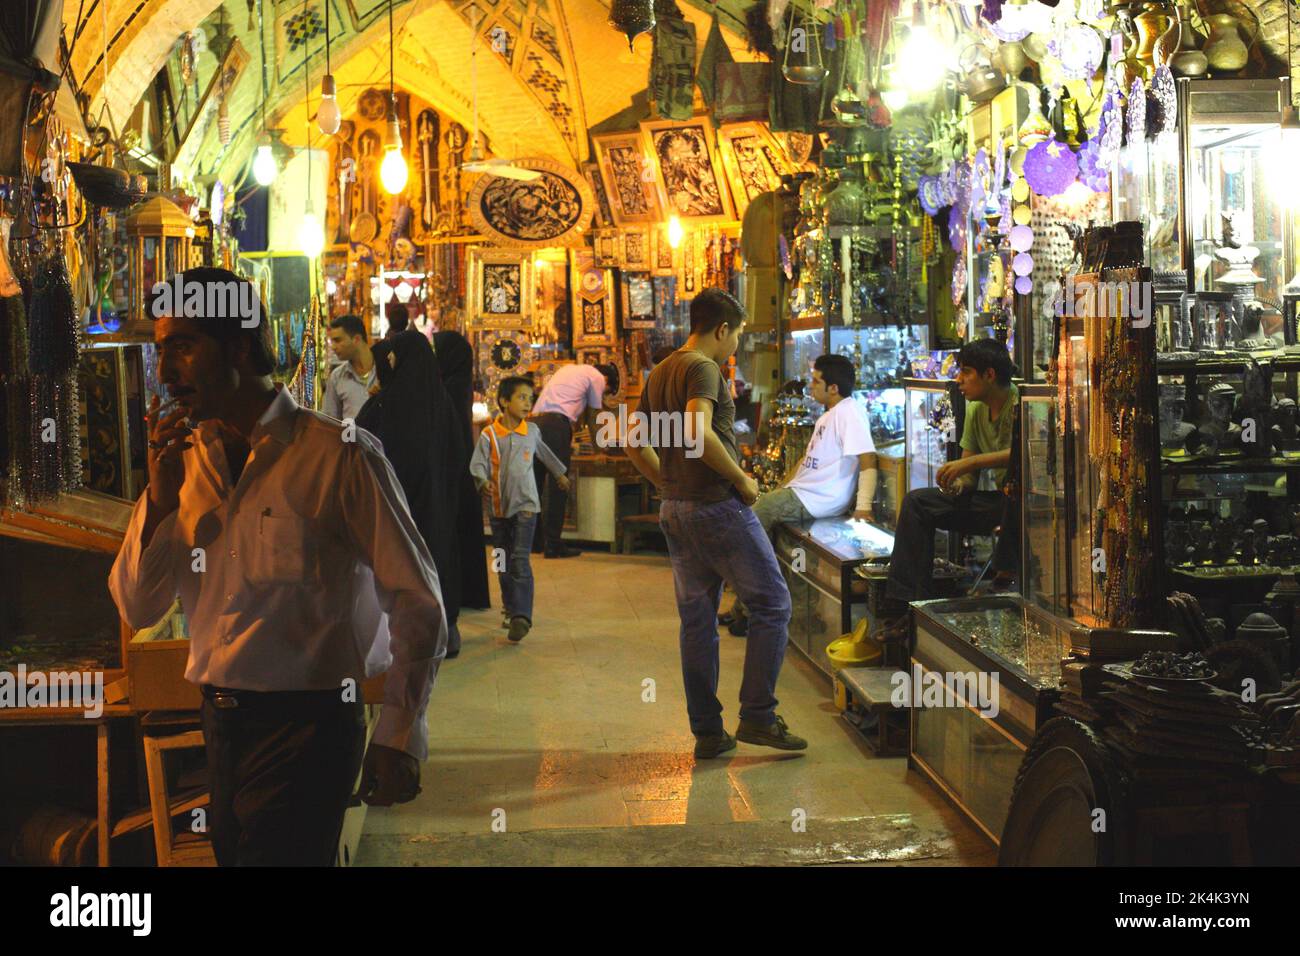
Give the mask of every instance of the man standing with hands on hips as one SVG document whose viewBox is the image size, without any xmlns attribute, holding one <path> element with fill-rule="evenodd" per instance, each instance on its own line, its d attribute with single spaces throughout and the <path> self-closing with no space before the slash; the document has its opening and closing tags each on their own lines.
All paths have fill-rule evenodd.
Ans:
<svg viewBox="0 0 1300 956">
<path fill-rule="evenodd" d="M 425 708 L 448 639 L 437 572 L 378 441 L 366 432 L 305 408 L 271 378 L 273 360 L 265 314 L 256 295 L 222 294 L 248 282 L 223 269 L 192 269 L 173 280 L 204 294 L 196 317 L 187 293 L 184 311 L 149 305 L 159 356 L 159 376 L 176 405 L 169 410 L 150 404 L 148 488 L 137 502 L 108 583 L 122 617 L 137 630 L 156 623 L 179 595 L 191 636 L 186 678 L 203 688 L 202 721 L 209 767 L 211 836 L 219 865 L 329 865 L 334 859 L 344 816 L 363 758 L 365 728 L 360 686 L 364 678 L 387 670 L 382 711 L 364 760 L 361 795 L 372 806 L 407 802 L 419 792 L 419 764 L 427 755 Z M 228 314 L 230 304 L 252 299 L 256 315 Z"/>
<path fill-rule="evenodd" d="M 725 290 L 711 287 L 700 292 L 690 303 L 691 332 L 684 346 L 657 364 L 646 382 L 638 412 L 680 418 L 683 427 L 665 429 L 683 435 L 682 443 L 655 448 L 627 446 L 627 453 L 640 472 L 662 490 L 661 525 L 669 547 L 680 619 L 680 648 L 690 727 L 696 738 L 695 757 L 708 759 L 735 748 L 736 740 L 786 750 L 804 750 L 806 741 L 790 733 L 776 710 L 775 688 L 788 639 L 791 600 L 770 541 L 750 506 L 758 497 L 757 483 L 740 468 L 734 429 L 735 408 L 729 384 L 720 368 L 736 351 L 746 318 L 743 306 Z M 717 691 L 719 664 L 718 605 L 724 580 L 747 605 L 750 621 L 740 699 L 740 722 L 735 738 L 725 731 Z"/>
</svg>

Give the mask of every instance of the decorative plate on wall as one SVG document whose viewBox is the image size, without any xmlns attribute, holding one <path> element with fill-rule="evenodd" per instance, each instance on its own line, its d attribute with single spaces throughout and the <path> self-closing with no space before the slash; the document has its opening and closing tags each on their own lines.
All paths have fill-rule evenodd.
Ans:
<svg viewBox="0 0 1300 956">
<path fill-rule="evenodd" d="M 476 230 L 497 245 L 517 247 L 548 247 L 580 244 L 596 210 L 596 199 L 589 184 L 580 172 L 548 159 L 529 158 L 512 161 L 513 165 L 541 172 L 537 179 L 525 181 L 486 174 L 480 177 L 470 192 L 468 204 L 471 220 Z"/>
</svg>

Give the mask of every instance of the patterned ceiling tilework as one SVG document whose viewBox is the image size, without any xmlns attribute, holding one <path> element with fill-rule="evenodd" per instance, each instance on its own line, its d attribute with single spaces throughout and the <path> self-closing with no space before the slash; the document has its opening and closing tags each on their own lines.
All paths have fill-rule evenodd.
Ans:
<svg viewBox="0 0 1300 956">
<path fill-rule="evenodd" d="M 538 0 L 449 0 L 465 23 L 476 24 L 480 39 L 515 72 L 517 79 L 535 98 L 565 142 L 572 160 L 576 162 L 583 157 L 586 145 L 586 120 L 578 85 L 575 59 L 569 47 L 563 8 Z M 589 17 L 593 11 L 583 10 L 577 17 Z M 600 6 L 602 25 L 606 18 L 604 6 Z"/>
</svg>

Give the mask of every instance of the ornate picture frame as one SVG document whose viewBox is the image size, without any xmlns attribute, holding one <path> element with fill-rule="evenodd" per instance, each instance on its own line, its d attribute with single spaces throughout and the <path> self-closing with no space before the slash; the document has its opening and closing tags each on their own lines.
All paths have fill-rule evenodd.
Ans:
<svg viewBox="0 0 1300 956">
<path fill-rule="evenodd" d="M 774 190 L 780 185 L 781 175 L 791 171 L 784 152 L 765 124 L 757 122 L 744 122 L 722 125 L 717 132 L 718 147 L 738 217 L 742 217 L 750 202 L 762 193 Z"/>
<path fill-rule="evenodd" d="M 500 329 L 531 330 L 533 322 L 533 268 L 531 251 L 476 248 L 469 251 L 469 325 L 477 329 Z"/>
<path fill-rule="evenodd" d="M 617 229 L 600 229 L 593 232 L 592 239 L 592 246 L 596 266 L 604 268 L 615 268 L 620 265 L 622 252 L 621 231 Z"/>
<path fill-rule="evenodd" d="M 667 225 L 661 223 L 651 227 L 651 241 L 650 245 L 651 255 L 649 271 L 655 276 L 672 276 L 676 274 L 675 252 L 668 238 Z"/>
<path fill-rule="evenodd" d="M 592 224 L 597 228 L 608 228 L 614 225 L 611 207 L 605 185 L 602 179 L 598 162 L 589 162 L 581 163 L 580 168 L 584 178 L 592 190 L 595 202 Z"/>
<path fill-rule="evenodd" d="M 471 223 L 477 231 L 498 246 L 540 248 L 581 244 L 596 212 L 596 198 L 587 180 L 567 166 L 545 158 L 514 159 L 513 165 L 541 173 L 537 179 L 525 181 L 487 174 L 480 176 L 470 191 L 467 202 Z"/>
<path fill-rule="evenodd" d="M 624 132 L 599 134 L 591 136 L 598 166 L 614 225 L 620 227 L 647 225 L 659 221 L 661 217 L 659 201 L 654 182 L 653 168 L 645 148 L 645 141 L 638 130 Z"/>
<path fill-rule="evenodd" d="M 677 215 L 684 221 L 695 223 L 730 222 L 736 219 L 726 178 L 720 163 L 711 120 L 705 113 L 686 121 L 648 121 L 640 124 L 644 142 L 644 151 L 651 159 L 660 201 L 667 215 Z"/>
<path fill-rule="evenodd" d="M 652 253 L 650 237 L 650 230 L 646 228 L 622 230 L 619 266 L 622 270 L 641 272 L 649 270 L 652 263 Z"/>
<path fill-rule="evenodd" d="M 597 265 L 593 252 L 586 250 L 571 250 L 572 346 L 575 350 L 594 347 L 613 346 L 616 341 L 613 271 Z"/>
<path fill-rule="evenodd" d="M 625 329 L 652 329 L 656 327 L 655 300 L 652 277 L 647 271 L 639 272 L 623 272 L 620 276 L 620 285 L 622 309 L 622 324 Z"/>
</svg>

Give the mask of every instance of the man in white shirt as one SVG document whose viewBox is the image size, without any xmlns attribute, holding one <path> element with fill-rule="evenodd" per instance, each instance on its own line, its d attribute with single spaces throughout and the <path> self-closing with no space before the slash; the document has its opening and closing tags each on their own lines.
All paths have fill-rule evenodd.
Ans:
<svg viewBox="0 0 1300 956">
<path fill-rule="evenodd" d="M 816 359 L 810 389 L 813 399 L 827 408 L 818 421 L 796 474 L 783 486 L 761 495 L 752 508 L 769 536 L 778 523 L 803 521 L 845 514 L 851 507 L 855 519 L 871 521 L 874 517 L 873 504 L 878 478 L 876 453 L 866 409 L 852 397 L 857 374 L 849 358 L 830 353 Z M 746 635 L 748 624 L 743 603 L 738 598 L 728 613 L 719 618 L 736 637 Z"/>
<path fill-rule="evenodd" d="M 410 801 L 419 791 L 419 764 L 427 755 L 425 708 L 448 638 L 435 565 L 409 514 L 402 491 L 374 436 L 297 405 L 288 391 L 272 382 L 273 361 L 264 314 L 248 329 L 245 316 L 213 314 L 211 292 L 201 318 L 166 314 L 151 301 L 160 377 L 178 406 L 170 412 L 151 406 L 147 490 L 137 502 L 108 583 L 123 619 L 137 630 L 157 622 L 179 594 L 191 637 L 186 677 L 203 688 L 202 720 L 209 765 L 211 836 L 219 865 L 330 865 L 366 744 L 360 683 L 387 669 L 382 711 L 364 760 L 361 794 L 372 806 Z M 195 268 L 177 276 L 181 282 L 231 287 L 247 282 L 224 270 Z"/>
<path fill-rule="evenodd" d="M 375 382 L 374 360 L 371 349 L 367 342 L 365 326 L 358 316 L 349 314 L 336 317 L 329 325 L 329 340 L 334 353 L 341 361 L 331 372 L 323 390 L 322 412 L 334 418 L 354 420 L 370 396 L 370 390 Z"/>
<path fill-rule="evenodd" d="M 570 465 L 573 436 L 580 419 L 595 433 L 595 416 L 619 390 L 620 380 L 617 367 L 611 364 L 597 365 L 571 364 L 558 367 L 535 401 L 532 418 L 537 424 L 548 447 L 568 470 Z M 541 546 L 547 558 L 568 558 L 582 553 L 564 546 L 562 536 L 567 497 L 559 488 L 554 478 L 539 465 L 534 469 L 539 491 L 545 486 L 542 516 L 543 533 L 534 544 L 535 552 Z"/>
</svg>

